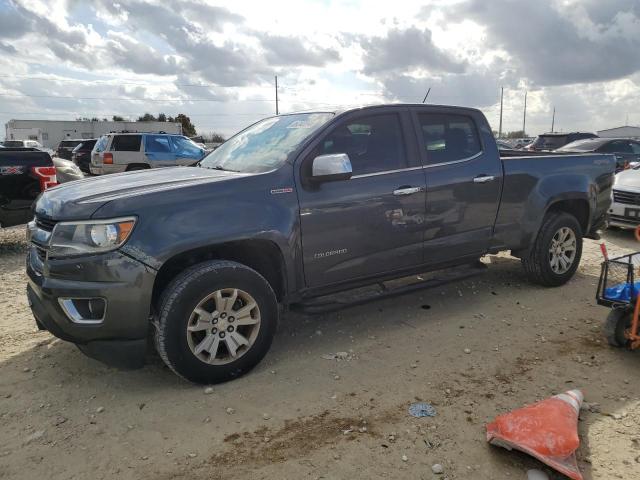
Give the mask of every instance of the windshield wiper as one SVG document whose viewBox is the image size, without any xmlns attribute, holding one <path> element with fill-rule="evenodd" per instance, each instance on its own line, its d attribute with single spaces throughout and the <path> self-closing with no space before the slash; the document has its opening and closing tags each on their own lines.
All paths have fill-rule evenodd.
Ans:
<svg viewBox="0 0 640 480">
<path fill-rule="evenodd" d="M 239 172 L 238 170 L 234 170 L 225 168 L 220 165 L 215 165 L 217 166 L 210 167 L 206 167 L 204 168 L 208 168 L 221 171 L 238 172 Z"/>
</svg>

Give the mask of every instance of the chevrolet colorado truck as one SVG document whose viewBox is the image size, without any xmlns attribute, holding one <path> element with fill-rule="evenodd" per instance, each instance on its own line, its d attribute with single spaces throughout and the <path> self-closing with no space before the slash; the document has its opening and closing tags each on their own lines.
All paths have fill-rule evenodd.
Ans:
<svg viewBox="0 0 640 480">
<path fill-rule="evenodd" d="M 36 203 L 34 220 L 28 225 L 28 298 L 38 326 L 76 345 L 89 356 L 110 364 L 133 367 L 143 364 L 148 338 L 153 338 L 159 355 L 174 372 L 193 382 L 214 383 L 236 378 L 255 366 L 268 352 L 280 314 L 289 306 L 356 287 L 475 261 L 481 256 L 507 250 L 520 259 L 530 279 L 545 286 L 560 286 L 570 279 L 579 265 L 583 237 L 595 236 L 609 206 L 615 166 L 614 156 L 598 154 L 501 158 L 487 120 L 479 110 L 459 107 L 395 104 L 339 111 L 282 115 L 259 121 L 231 138 L 193 167 L 164 168 L 81 180 L 45 191 Z"/>
</svg>

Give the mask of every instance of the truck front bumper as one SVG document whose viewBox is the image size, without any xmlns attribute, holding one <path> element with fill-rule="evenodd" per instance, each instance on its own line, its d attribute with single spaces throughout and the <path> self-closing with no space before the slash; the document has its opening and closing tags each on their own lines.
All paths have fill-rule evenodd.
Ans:
<svg viewBox="0 0 640 480">
<path fill-rule="evenodd" d="M 640 204 L 619 203 L 614 200 L 611 204 L 608 211 L 607 220 L 608 225 L 621 228 L 631 228 L 635 229 L 640 223 Z"/>
<path fill-rule="evenodd" d="M 121 368 L 138 368 L 144 364 L 150 325 L 150 307 L 155 271 L 140 262 L 117 251 L 99 255 L 68 259 L 43 259 L 35 246 L 31 246 L 27 259 L 28 284 L 27 289 L 28 300 L 38 327 L 47 330 L 60 339 L 74 343 L 87 355 L 104 363 Z M 100 307 L 95 313 L 86 308 L 90 301 Z"/>
</svg>

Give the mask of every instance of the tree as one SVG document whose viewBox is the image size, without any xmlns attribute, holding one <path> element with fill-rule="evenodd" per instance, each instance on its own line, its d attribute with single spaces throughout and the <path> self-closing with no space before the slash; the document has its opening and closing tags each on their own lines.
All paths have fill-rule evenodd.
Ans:
<svg viewBox="0 0 640 480">
<path fill-rule="evenodd" d="M 167 118 L 166 114 L 162 113 L 160 113 L 157 118 L 157 121 L 162 122 L 167 122 Z"/>
<path fill-rule="evenodd" d="M 99 118 L 95 117 L 91 118 L 91 121 L 94 122 L 98 122 L 99 120 Z"/>
<path fill-rule="evenodd" d="M 196 136 L 196 130 L 189 117 L 183 114 L 179 114 L 174 120 L 182 124 L 182 133 L 187 136 Z"/>
<path fill-rule="evenodd" d="M 143 116 L 139 117 L 138 117 L 137 121 L 157 121 L 156 117 L 153 115 L 149 113 L 145 113 Z"/>
<path fill-rule="evenodd" d="M 218 133 L 212 132 L 209 136 L 205 137 L 212 143 L 222 143 L 226 140 L 224 136 Z"/>
<path fill-rule="evenodd" d="M 112 121 L 116 122 L 119 121 L 124 121 L 124 118 L 122 116 L 114 115 L 112 117 Z"/>
</svg>

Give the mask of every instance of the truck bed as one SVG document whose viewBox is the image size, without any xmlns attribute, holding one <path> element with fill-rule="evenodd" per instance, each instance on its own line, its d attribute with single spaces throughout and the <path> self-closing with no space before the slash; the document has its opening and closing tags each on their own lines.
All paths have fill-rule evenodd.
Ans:
<svg viewBox="0 0 640 480">
<path fill-rule="evenodd" d="M 531 242 L 539 228 L 543 213 L 548 210 L 550 205 L 557 202 L 570 202 L 579 203 L 585 207 L 583 223 L 584 235 L 587 236 L 604 223 L 605 215 L 609 205 L 615 170 L 615 159 L 613 155 L 601 154 L 550 154 L 546 152 L 528 152 L 521 156 L 511 155 L 501 156 L 504 177 L 501 198 L 494 231 L 495 250 L 511 249 L 515 251 L 526 248 Z"/>
</svg>

